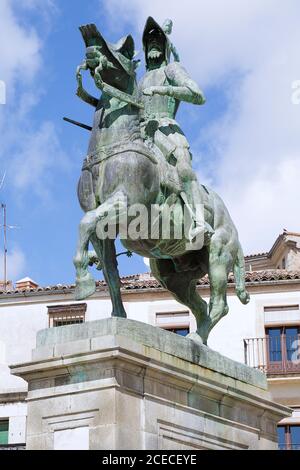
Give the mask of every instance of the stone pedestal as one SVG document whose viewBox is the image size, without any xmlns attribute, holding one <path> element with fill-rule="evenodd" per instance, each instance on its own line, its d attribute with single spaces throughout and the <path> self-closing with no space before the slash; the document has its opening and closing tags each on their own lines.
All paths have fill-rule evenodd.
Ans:
<svg viewBox="0 0 300 470">
<path fill-rule="evenodd" d="M 281 419 L 290 415 L 289 409 L 270 400 L 265 376 L 260 372 L 222 356 L 216 352 L 191 340 L 143 323 L 119 318 L 111 318 L 82 324 L 44 330 L 37 334 L 37 348 L 33 351 L 32 362 L 11 367 L 12 373 L 25 379 L 28 383 L 27 449 L 148 449 L 178 450 L 189 449 L 277 449 L 276 425 Z"/>
</svg>

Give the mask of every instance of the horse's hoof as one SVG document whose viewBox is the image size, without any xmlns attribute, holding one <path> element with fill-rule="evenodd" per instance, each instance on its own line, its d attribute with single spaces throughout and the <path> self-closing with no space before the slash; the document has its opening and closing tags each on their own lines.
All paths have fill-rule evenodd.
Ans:
<svg viewBox="0 0 300 470">
<path fill-rule="evenodd" d="M 91 276 L 89 276 L 81 280 L 77 280 L 76 284 L 75 293 L 75 299 L 78 300 L 82 300 L 92 295 L 96 290 L 96 284 L 94 280 Z"/>
<path fill-rule="evenodd" d="M 243 304 L 245 305 L 249 303 L 250 301 L 250 296 L 248 292 L 244 290 L 243 290 L 239 292 L 237 292 L 238 297 Z"/>
<path fill-rule="evenodd" d="M 194 332 L 190 333 L 185 337 L 189 339 L 190 339 L 195 342 L 202 345 L 204 344 L 204 342 L 202 338 L 198 333 Z"/>
<path fill-rule="evenodd" d="M 125 310 L 121 310 L 123 311 L 116 311 L 118 312 L 113 311 L 111 315 L 113 317 L 123 318 L 127 318 L 127 315 Z"/>
</svg>

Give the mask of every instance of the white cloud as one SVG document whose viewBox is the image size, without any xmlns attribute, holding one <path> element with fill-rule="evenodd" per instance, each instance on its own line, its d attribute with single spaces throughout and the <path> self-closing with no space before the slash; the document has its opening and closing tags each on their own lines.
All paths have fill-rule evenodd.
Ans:
<svg viewBox="0 0 300 470">
<path fill-rule="evenodd" d="M 0 5 L 0 69 L 1 79 L 5 81 L 7 85 L 7 90 L 8 94 L 12 93 L 17 80 L 21 78 L 25 82 L 32 79 L 39 69 L 41 62 L 40 52 L 41 44 L 36 31 L 32 28 L 26 28 L 22 26 L 19 20 L 16 16 L 13 6 L 14 2 L 11 0 L 1 0 Z"/>
<path fill-rule="evenodd" d="M 206 148 L 206 155 L 202 155 L 201 174 L 206 181 L 213 177 L 212 186 L 223 196 L 240 232 L 240 237 L 246 252 L 268 250 L 282 227 L 292 230 L 300 230 L 299 202 L 300 198 L 300 141 L 299 136 L 300 106 L 292 105 L 292 83 L 300 78 L 300 31 L 299 27 L 300 7 L 298 0 L 288 0 L 283 4 L 278 0 L 226 0 L 187 0 L 183 3 L 171 0 L 146 2 L 135 0 L 110 0 L 105 2 L 108 13 L 113 20 L 115 28 L 120 29 L 122 21 L 131 22 L 140 34 L 148 14 L 161 22 L 169 16 L 174 20 L 172 39 L 180 54 L 183 63 L 204 90 L 212 86 L 224 91 L 228 103 L 219 119 L 208 123 L 206 128 L 199 130 L 199 136 L 192 144 L 196 155 Z M 213 97 L 205 106 L 214 106 Z M 210 162 L 215 162 L 215 169 L 211 172 Z"/>
<path fill-rule="evenodd" d="M 38 196 L 44 198 L 50 194 L 51 175 L 55 172 L 58 161 L 61 169 L 69 160 L 62 150 L 57 132 L 53 123 L 46 121 L 42 121 L 37 125 L 33 118 L 32 112 L 39 103 L 43 94 L 42 86 L 39 81 L 41 67 L 43 66 L 42 54 L 46 33 L 51 15 L 55 10 L 55 3 L 51 0 L 46 0 L 42 2 L 35 0 L 1 0 L 0 7 L 0 78 L 6 82 L 7 94 L 7 105 L 0 107 L 0 130 L 1 136 L 0 159 L 0 168 L 7 170 L 7 177 L 17 192 L 18 197 L 22 197 L 25 191 L 29 190 Z M 26 10 L 33 10 L 37 9 L 43 25 L 43 34 L 39 31 L 37 26 L 33 27 L 25 19 Z"/>
<path fill-rule="evenodd" d="M 282 232 L 284 228 L 293 231 L 299 231 L 300 220 L 299 213 L 299 207 L 300 193 L 299 188 L 300 166 L 300 160 L 299 155 L 293 156 L 291 155 L 274 165 L 272 169 L 266 168 L 254 177 L 248 180 L 245 188 L 241 192 L 237 184 L 235 194 L 232 190 L 229 196 L 224 192 L 231 208 L 231 214 L 233 218 L 238 224 L 241 238 L 248 249 L 247 253 L 251 253 L 264 251 L 268 251 L 275 240 L 276 235 Z"/>
<path fill-rule="evenodd" d="M 145 258 L 144 256 L 143 261 L 148 270 L 150 269 L 150 262 L 149 258 Z"/>
<path fill-rule="evenodd" d="M 43 198 L 49 196 L 51 183 L 58 167 L 63 171 L 67 157 L 61 149 L 60 144 L 54 126 L 51 122 L 43 122 L 40 127 L 31 134 L 23 136 L 22 145 L 16 156 L 12 158 L 10 166 L 10 171 L 15 175 L 14 180 L 14 186 L 19 191 L 34 187 L 34 191 Z"/>
</svg>

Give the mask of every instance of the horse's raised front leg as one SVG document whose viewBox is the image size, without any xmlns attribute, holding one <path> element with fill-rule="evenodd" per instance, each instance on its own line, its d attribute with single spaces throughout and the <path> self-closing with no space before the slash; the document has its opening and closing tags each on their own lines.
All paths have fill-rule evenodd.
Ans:
<svg viewBox="0 0 300 470">
<path fill-rule="evenodd" d="M 92 236 L 96 237 L 96 231 L 100 234 L 101 230 L 96 230 L 98 222 L 105 220 L 105 224 L 115 227 L 115 239 L 117 226 L 120 216 L 127 211 L 127 200 L 125 195 L 120 191 L 109 198 L 96 209 L 87 212 L 81 221 L 79 228 L 79 237 L 76 254 L 74 258 L 74 263 L 76 270 L 76 282 L 75 299 L 81 300 L 93 294 L 96 288 L 94 279 L 88 271 L 89 259 L 89 255 L 88 250 L 89 242 Z M 106 264 L 105 268 L 110 280 L 106 282 L 110 285 L 116 284 L 116 269 L 112 268 L 108 269 L 109 263 L 113 263 L 114 249 L 111 248 L 109 241 L 114 242 L 114 239 L 108 241 L 102 254 L 100 245 L 96 244 L 96 238 L 94 238 L 95 244 L 99 251 L 98 256 Z M 120 308 L 119 308 L 122 317 L 126 313 Z M 119 302 L 116 306 L 120 307 Z"/>
<path fill-rule="evenodd" d="M 76 270 L 76 283 L 75 296 L 76 300 L 81 300 L 86 298 L 94 293 L 96 289 L 95 280 L 89 272 L 88 269 L 90 259 L 88 250 L 90 235 L 95 231 L 96 223 L 96 210 L 93 210 L 86 213 L 82 219 L 79 226 L 79 235 L 76 253 L 73 260 Z"/>
</svg>

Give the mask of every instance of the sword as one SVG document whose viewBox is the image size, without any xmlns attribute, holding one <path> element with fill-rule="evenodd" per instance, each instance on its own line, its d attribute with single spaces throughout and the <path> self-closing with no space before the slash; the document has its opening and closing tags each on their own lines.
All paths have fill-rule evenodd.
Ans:
<svg viewBox="0 0 300 470">
<path fill-rule="evenodd" d="M 66 117 L 63 117 L 63 120 L 70 123 L 87 130 L 90 131 L 92 131 L 92 127 L 77 121 L 71 119 Z"/>
</svg>

